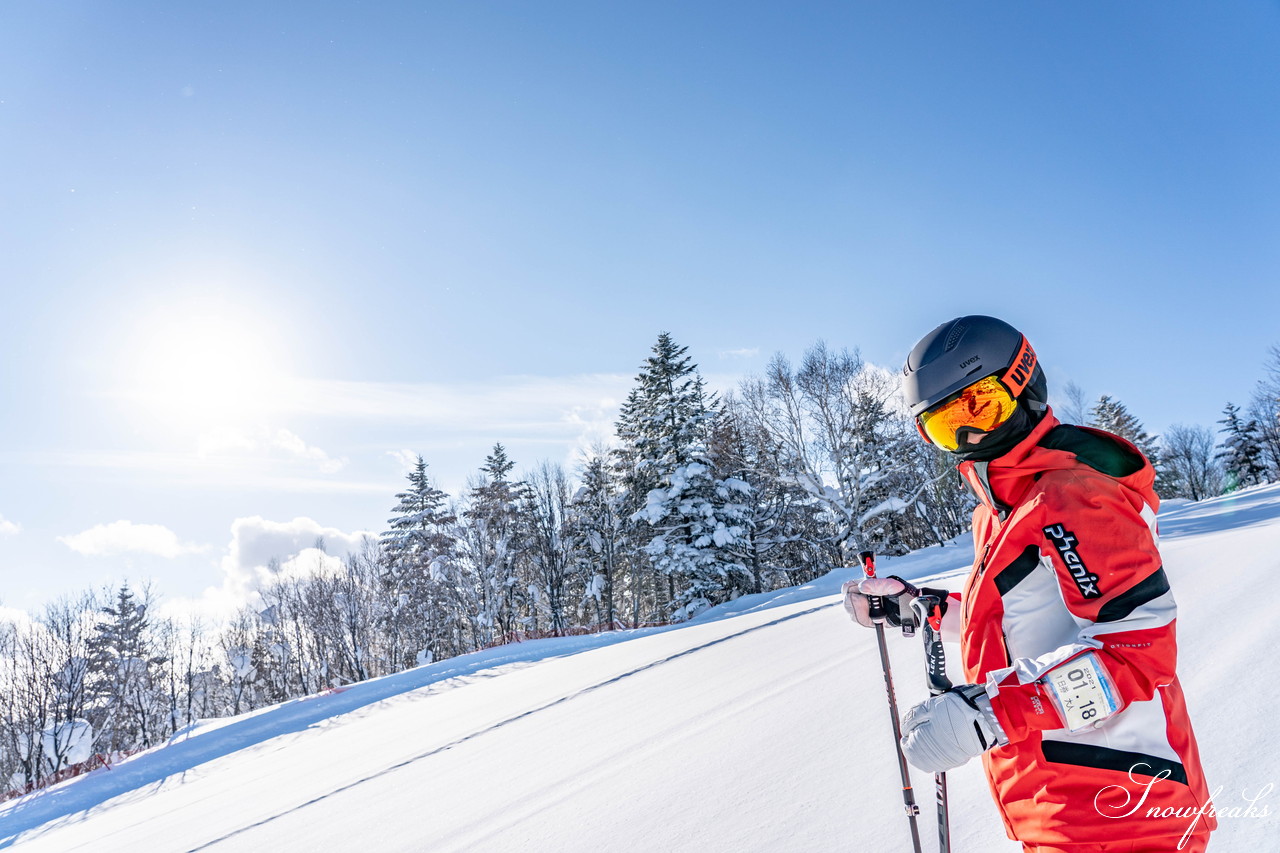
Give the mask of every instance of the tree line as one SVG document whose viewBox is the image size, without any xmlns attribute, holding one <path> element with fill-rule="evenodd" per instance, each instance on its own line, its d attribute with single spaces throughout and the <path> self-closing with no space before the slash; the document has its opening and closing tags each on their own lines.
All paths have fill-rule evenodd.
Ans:
<svg viewBox="0 0 1280 853">
<path fill-rule="evenodd" d="M 318 557 L 309 571 L 287 571 L 274 562 L 256 601 L 219 626 L 156 616 L 153 590 L 125 585 L 53 604 L 27 622 L 0 623 L 0 778 L 19 791 L 94 756 L 111 758 L 156 745 L 201 719 L 237 713 L 509 642 L 683 621 L 727 600 L 806 582 L 851 563 L 859 549 L 899 555 L 965 533 L 974 503 L 947 457 L 921 441 L 900 400 L 896 375 L 819 342 L 796 365 L 780 355 L 728 394 L 711 393 L 685 349 L 662 333 L 644 363 L 615 423 L 615 441 L 587 452 L 574 471 L 546 461 L 519 476 L 503 445 L 497 443 L 460 495 L 450 496 L 433 484 L 427 461 L 419 456 L 396 497 L 384 533 L 344 559 Z M 1108 429 L 1134 441 L 1156 465 L 1161 496 L 1199 499 L 1244 486 L 1280 480 L 1280 348 L 1273 348 L 1257 392 L 1244 409 L 1228 403 L 1219 430 L 1176 424 L 1157 440 L 1112 396 L 1088 404 L 1079 388 L 1068 385 L 1060 408 L 1065 420 Z"/>
</svg>

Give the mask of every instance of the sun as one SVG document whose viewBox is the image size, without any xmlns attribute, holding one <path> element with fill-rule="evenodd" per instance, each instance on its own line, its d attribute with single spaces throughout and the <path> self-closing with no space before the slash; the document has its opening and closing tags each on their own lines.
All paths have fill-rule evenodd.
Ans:
<svg viewBox="0 0 1280 853">
<path fill-rule="evenodd" d="M 285 352 L 279 333 L 274 333 L 262 314 L 247 305 L 235 305 L 223 298 L 197 297 L 153 308 L 139 316 L 134 335 L 128 344 L 122 378 L 126 397 L 139 408 L 139 414 L 171 427 L 202 428 L 247 424 L 259 419 L 269 408 L 287 374 Z"/>
</svg>

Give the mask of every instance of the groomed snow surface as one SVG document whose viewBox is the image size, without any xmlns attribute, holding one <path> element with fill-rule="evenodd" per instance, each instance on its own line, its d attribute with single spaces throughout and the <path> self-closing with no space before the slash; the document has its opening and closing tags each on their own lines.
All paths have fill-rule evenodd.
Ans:
<svg viewBox="0 0 1280 853">
<path fill-rule="evenodd" d="M 518 644 L 442 662 L 232 719 L 211 721 L 128 761 L 0 806 L 0 847 L 37 851 L 364 851 L 845 851 L 898 853 L 910 849 L 874 635 L 851 624 L 839 605 L 838 586 L 854 573 L 845 569 L 806 586 L 738 600 L 681 627 Z M 1280 574 L 1280 487 L 1272 486 L 1193 504 L 1170 505 L 1160 516 L 1166 567 L 1180 606 L 1181 675 L 1218 807 L 1240 815 L 1223 818 L 1211 850 L 1275 850 L 1280 828 L 1277 716 L 1280 704 L 1274 648 L 1276 595 Z M 959 853 L 1021 850 L 1005 836 L 977 762 L 949 774 L 954 848 Z M 881 571 L 956 588 L 971 559 L 969 541 L 881 561 Z M 901 708 L 925 697 L 920 642 L 892 636 L 890 642 Z M 924 850 L 935 850 L 931 776 L 915 771 Z"/>
</svg>

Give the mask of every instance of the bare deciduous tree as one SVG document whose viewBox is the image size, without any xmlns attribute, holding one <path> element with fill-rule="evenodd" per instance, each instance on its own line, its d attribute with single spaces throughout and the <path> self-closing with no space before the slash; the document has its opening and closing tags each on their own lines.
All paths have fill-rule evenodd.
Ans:
<svg viewBox="0 0 1280 853">
<path fill-rule="evenodd" d="M 1174 491 L 1169 497 L 1188 497 L 1197 501 L 1220 493 L 1222 488 L 1222 470 L 1214 456 L 1215 444 L 1213 432 L 1205 427 L 1179 425 L 1172 425 L 1161 439 L 1161 466 L 1165 473 L 1165 480 Z"/>
</svg>

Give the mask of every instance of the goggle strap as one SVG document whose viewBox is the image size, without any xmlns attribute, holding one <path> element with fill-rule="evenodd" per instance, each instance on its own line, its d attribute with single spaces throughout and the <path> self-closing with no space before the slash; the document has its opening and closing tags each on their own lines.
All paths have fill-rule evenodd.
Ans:
<svg viewBox="0 0 1280 853">
<path fill-rule="evenodd" d="M 922 439 L 923 439 L 928 443 L 933 443 L 931 439 L 930 439 L 921 423 L 920 417 L 918 415 L 914 420 L 915 425 L 918 432 Z"/>
<path fill-rule="evenodd" d="M 1037 357 L 1027 338 L 1023 336 L 1017 353 L 1010 367 L 1002 377 L 1002 381 L 1009 390 L 1012 397 L 1016 398 L 1020 396 L 1032 379 L 1037 363 Z"/>
</svg>

